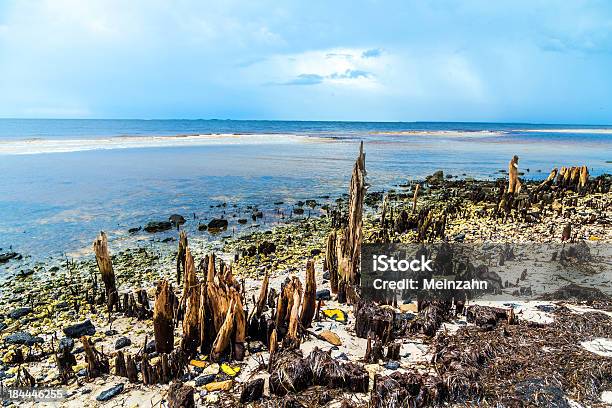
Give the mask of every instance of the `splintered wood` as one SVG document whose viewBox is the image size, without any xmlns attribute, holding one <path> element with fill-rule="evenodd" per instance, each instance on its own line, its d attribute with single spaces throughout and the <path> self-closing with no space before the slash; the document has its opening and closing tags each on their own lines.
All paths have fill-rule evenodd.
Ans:
<svg viewBox="0 0 612 408">
<path fill-rule="evenodd" d="M 113 269 L 112 263 L 108 248 L 108 242 L 106 234 L 102 231 L 93 243 L 93 249 L 95 253 L 97 265 L 102 277 L 105 287 L 105 293 L 107 301 L 108 309 L 110 311 L 114 308 L 119 309 L 119 297 L 116 285 L 115 275 Z"/>
</svg>

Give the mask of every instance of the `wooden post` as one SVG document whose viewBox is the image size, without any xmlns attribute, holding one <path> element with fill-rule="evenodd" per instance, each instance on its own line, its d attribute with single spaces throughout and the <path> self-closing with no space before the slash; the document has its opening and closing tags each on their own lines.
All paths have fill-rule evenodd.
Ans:
<svg viewBox="0 0 612 408">
<path fill-rule="evenodd" d="M 223 324 L 220 329 L 214 342 L 211 354 L 211 361 L 218 361 L 222 355 L 224 351 L 228 346 L 231 338 L 231 334 L 234 326 L 234 319 L 236 308 L 233 299 L 229 307 Z"/>
<path fill-rule="evenodd" d="M 188 247 L 186 250 L 186 266 L 182 304 L 185 308 L 185 315 L 183 323 L 183 337 L 181 347 L 186 355 L 190 356 L 194 354 L 200 343 L 200 327 L 199 323 L 200 307 L 200 288 L 196 274 L 194 262 L 192 255 Z"/>
<path fill-rule="evenodd" d="M 330 285 L 332 293 L 337 293 L 338 289 L 338 268 L 336 242 L 336 232 L 334 229 L 328 236 L 326 248 L 325 263 L 324 267 L 326 271 L 328 271 L 330 278 Z"/>
<path fill-rule="evenodd" d="M 173 294 L 171 285 L 164 279 L 158 283 L 154 308 L 153 321 L 156 349 L 157 353 L 170 353 L 174 347 L 174 333 L 173 310 Z"/>
<path fill-rule="evenodd" d="M 416 213 L 417 204 L 417 200 L 418 194 L 420 188 L 420 184 L 416 184 L 416 185 L 413 197 L 412 208 L 412 212 L 413 214 Z"/>
<path fill-rule="evenodd" d="M 104 355 L 96 350 L 94 346 L 91 344 L 86 336 L 82 336 L 81 341 L 83 345 L 85 355 L 85 359 L 87 364 L 87 374 L 89 379 L 92 379 L 101 375 L 102 374 L 109 374 L 109 365 L 108 358 Z"/>
<path fill-rule="evenodd" d="M 311 258 L 307 261 L 306 272 L 306 284 L 300 318 L 302 327 L 309 328 L 315 313 L 316 305 L 316 286 L 314 262 Z"/>
<path fill-rule="evenodd" d="M 177 285 L 180 285 L 181 279 L 181 269 L 184 273 L 185 269 L 185 256 L 188 245 L 187 235 L 186 235 L 185 231 L 180 231 L 179 236 L 178 250 L 177 257 L 176 269 Z"/>
<path fill-rule="evenodd" d="M 116 282 L 111 259 L 108 248 L 108 243 L 106 234 L 102 231 L 93 243 L 93 249 L 95 253 L 97 265 L 102 277 L 103 283 L 104 281 L 106 295 L 109 312 L 115 307 L 119 310 L 119 298 L 116 286 Z"/>
<path fill-rule="evenodd" d="M 363 142 L 361 142 L 359 153 L 353 168 L 349 191 L 348 224 L 345 230 L 344 238 L 336 242 L 341 245 L 338 258 L 338 269 L 340 277 L 352 286 L 357 283 L 359 279 L 358 271 L 362 238 L 363 216 L 363 203 L 366 191 L 365 180 L 366 171 L 365 168 L 365 155 L 363 151 Z"/>
<path fill-rule="evenodd" d="M 508 167 L 509 180 L 508 191 L 509 194 L 519 193 L 521 188 L 521 184 L 518 178 L 518 165 L 519 157 L 515 155 L 510 161 Z"/>
</svg>

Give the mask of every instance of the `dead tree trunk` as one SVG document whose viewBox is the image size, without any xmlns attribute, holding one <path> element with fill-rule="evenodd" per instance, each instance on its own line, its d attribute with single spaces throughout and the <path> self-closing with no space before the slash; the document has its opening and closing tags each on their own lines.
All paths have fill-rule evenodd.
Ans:
<svg viewBox="0 0 612 408">
<path fill-rule="evenodd" d="M 336 232 L 334 229 L 329 235 L 327 240 L 325 260 L 325 270 L 328 271 L 330 279 L 330 285 L 332 293 L 337 293 L 338 289 L 338 268 L 336 244 Z"/>
<path fill-rule="evenodd" d="M 413 197 L 412 208 L 412 213 L 415 214 L 416 212 L 417 205 L 417 201 L 418 193 L 420 188 L 420 184 L 416 184 L 414 193 Z"/>
<path fill-rule="evenodd" d="M 87 375 L 90 380 L 103 374 L 109 374 L 109 363 L 108 358 L 103 354 L 95 349 L 95 347 L 91 344 L 86 336 L 81 336 L 81 342 L 82 342 L 85 355 L 85 359 L 87 364 Z"/>
<path fill-rule="evenodd" d="M 508 194 L 518 194 L 521 189 L 521 184 L 518 178 L 518 164 L 519 158 L 515 155 L 510 161 L 508 167 L 509 180 L 508 189 Z"/>
<path fill-rule="evenodd" d="M 311 258 L 307 261 L 306 272 L 306 283 L 300 318 L 302 327 L 309 328 L 315 313 L 316 305 L 316 286 L 314 262 Z"/>
<path fill-rule="evenodd" d="M 156 298 L 154 307 L 153 320 L 156 349 L 157 353 L 169 353 L 173 350 L 174 344 L 173 300 L 174 294 L 171 285 L 165 280 L 161 280 L 158 285 L 156 292 Z"/>
<path fill-rule="evenodd" d="M 105 291 L 109 313 L 114 308 L 118 310 L 120 306 L 118 292 L 116 286 L 116 282 L 111 259 L 108 248 L 108 243 L 106 234 L 102 231 L 93 243 L 93 249 L 95 253 L 97 265 L 102 277 L 105 287 Z"/>
<path fill-rule="evenodd" d="M 341 279 L 351 285 L 355 285 L 359 280 L 359 265 L 363 223 L 362 219 L 363 213 L 363 204 L 366 191 L 365 180 L 366 173 L 365 166 L 365 155 L 363 151 L 363 141 L 360 145 L 360 150 L 353 169 L 349 192 L 348 224 L 344 233 L 344 238 L 337 242 L 341 244 L 338 259 L 338 271 Z"/>
<path fill-rule="evenodd" d="M 185 314 L 183 324 L 183 337 L 181 347 L 186 355 L 193 356 L 200 343 L 200 327 L 199 323 L 200 299 L 200 288 L 195 271 L 194 260 L 188 247 L 186 250 L 186 260 L 185 264 L 186 268 L 184 284 L 183 297 L 181 303 L 185 309 Z"/>
<path fill-rule="evenodd" d="M 181 281 L 181 270 L 185 273 L 185 256 L 188 245 L 187 235 L 186 235 L 185 231 L 180 231 L 179 236 L 177 259 L 176 269 L 177 285 L 180 285 Z"/>
</svg>

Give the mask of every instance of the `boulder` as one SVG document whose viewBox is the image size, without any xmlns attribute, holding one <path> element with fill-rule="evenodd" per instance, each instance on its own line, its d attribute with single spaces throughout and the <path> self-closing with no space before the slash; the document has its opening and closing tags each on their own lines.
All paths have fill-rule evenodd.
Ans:
<svg viewBox="0 0 612 408">
<path fill-rule="evenodd" d="M 228 221 L 224 219 L 212 219 L 208 224 L 208 229 L 212 232 L 217 232 L 222 230 L 226 230 L 228 226 Z"/>
<path fill-rule="evenodd" d="M 4 339 L 5 343 L 17 345 L 23 345 L 32 346 L 38 343 L 42 343 L 45 341 L 40 337 L 35 337 L 28 333 L 23 331 L 21 332 L 16 332 L 5 337 Z"/>
<path fill-rule="evenodd" d="M 96 333 L 96 329 L 91 320 L 88 319 L 83 322 L 66 327 L 63 330 L 65 335 L 72 338 L 79 338 L 85 335 L 91 336 Z"/>
<path fill-rule="evenodd" d="M 109 400 L 123 391 L 124 387 L 124 383 L 120 383 L 108 389 L 101 392 L 96 398 L 97 401 L 107 401 Z"/>
<path fill-rule="evenodd" d="M 8 316 L 12 319 L 20 319 L 20 318 L 25 316 L 32 312 L 32 308 L 28 307 L 21 307 L 16 309 L 15 309 L 8 313 Z"/>
<path fill-rule="evenodd" d="M 158 222 L 152 221 L 148 223 L 147 224 L 144 229 L 145 231 L 151 233 L 155 233 L 170 230 L 172 227 L 172 223 L 168 221 L 160 221 Z"/>
<path fill-rule="evenodd" d="M 169 221 L 175 226 L 177 226 L 185 224 L 186 220 L 182 215 L 178 214 L 173 214 L 169 217 Z"/>
<path fill-rule="evenodd" d="M 430 184 L 437 184 L 442 183 L 444 179 L 444 175 L 442 170 L 438 170 L 431 175 L 426 177 L 426 182 Z"/>
<path fill-rule="evenodd" d="M 11 251 L 11 252 L 0 253 L 0 263 L 6 263 L 10 260 L 13 259 L 19 259 L 21 258 L 20 254 Z"/>
<path fill-rule="evenodd" d="M 119 338 L 118 338 L 115 343 L 115 349 L 118 350 L 131 345 L 132 344 L 130 339 L 124 336 L 123 336 Z"/>
</svg>

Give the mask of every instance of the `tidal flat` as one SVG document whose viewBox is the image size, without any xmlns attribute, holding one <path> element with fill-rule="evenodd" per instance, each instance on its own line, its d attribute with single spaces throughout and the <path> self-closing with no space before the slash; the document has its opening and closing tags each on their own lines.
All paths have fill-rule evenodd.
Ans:
<svg viewBox="0 0 612 408">
<path fill-rule="evenodd" d="M 49 406 L 284 406 L 393 407 L 480 404 L 484 406 L 606 406 L 605 395 L 612 390 L 612 361 L 609 350 L 612 330 L 612 282 L 607 255 L 598 248 L 612 243 L 610 175 L 590 176 L 579 168 L 555 169 L 544 181 L 522 181 L 519 192 L 507 192 L 508 177 L 489 180 L 446 178 L 443 171 L 384 190 L 366 184 L 365 165 L 358 156 L 346 194 L 321 196 L 288 205 L 277 201 L 270 210 L 239 205 L 226 208 L 226 216 L 245 226 L 238 234 L 220 219 L 204 222 L 187 214 L 168 214 L 168 218 L 143 225 L 133 233 L 141 237 L 132 247 L 118 249 L 101 233 L 90 253 L 78 258 L 42 260 L 22 269 L 20 255 L 3 252 L 12 273 L 5 277 L 0 290 L 1 380 L 5 385 L 65 388 L 67 397 Z M 349 265 L 356 260 L 346 255 L 347 242 L 359 245 L 370 243 L 470 243 L 489 248 L 493 255 L 484 268 L 474 264 L 474 271 L 500 282 L 495 294 L 507 297 L 450 302 L 427 302 L 416 298 L 385 304 L 361 298 Z M 529 254 L 508 253 L 507 242 L 558 244 L 554 262 L 579 266 L 589 272 L 572 280 L 543 272 Z M 503 276 L 498 268 L 502 263 L 515 264 L 520 276 Z M 542 281 L 554 281 L 545 292 L 536 293 Z M 185 234 L 185 224 L 202 234 Z M 6 400 L 5 406 L 25 404 Z"/>
</svg>

